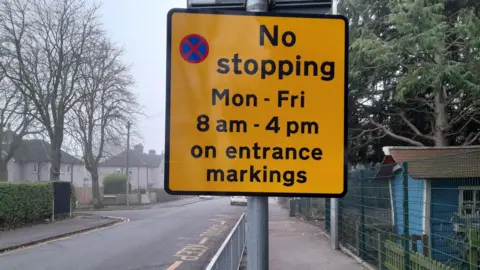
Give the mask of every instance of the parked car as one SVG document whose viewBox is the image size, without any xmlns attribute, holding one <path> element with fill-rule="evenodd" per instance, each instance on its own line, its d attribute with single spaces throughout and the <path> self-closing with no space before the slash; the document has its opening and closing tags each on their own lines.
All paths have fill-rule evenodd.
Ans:
<svg viewBox="0 0 480 270">
<path fill-rule="evenodd" d="M 230 205 L 247 205 L 247 198 L 244 196 L 231 196 L 230 201 Z"/>
<path fill-rule="evenodd" d="M 213 199 L 213 196 L 211 195 L 200 195 L 199 198 L 202 199 Z"/>
</svg>

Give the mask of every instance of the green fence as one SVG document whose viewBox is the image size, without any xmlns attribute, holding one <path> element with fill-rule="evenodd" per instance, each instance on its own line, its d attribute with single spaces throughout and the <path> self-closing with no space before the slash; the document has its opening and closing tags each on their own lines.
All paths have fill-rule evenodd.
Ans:
<svg viewBox="0 0 480 270">
<path fill-rule="evenodd" d="M 480 236 L 480 150 L 474 148 L 452 149 L 447 152 L 399 148 L 392 152 L 391 158 L 379 166 L 348 172 L 348 194 L 339 200 L 338 219 L 339 240 L 342 246 L 350 250 L 362 259 L 380 269 L 402 270 L 413 269 L 458 269 L 479 270 Z M 326 211 L 325 230 L 330 231 L 330 213 Z M 328 211 L 331 200 L 327 199 L 325 204 Z M 418 159 L 414 161 L 403 161 L 409 159 Z"/>
</svg>

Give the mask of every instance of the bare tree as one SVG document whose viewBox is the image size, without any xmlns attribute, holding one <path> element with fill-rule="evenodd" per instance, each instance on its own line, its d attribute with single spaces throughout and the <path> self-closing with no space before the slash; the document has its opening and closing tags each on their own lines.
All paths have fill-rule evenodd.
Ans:
<svg viewBox="0 0 480 270">
<path fill-rule="evenodd" d="M 126 123 L 135 119 L 139 111 L 139 106 L 136 102 L 136 98 L 129 89 L 134 83 L 127 66 L 122 63 L 120 58 L 124 51 L 118 48 L 106 38 L 102 38 L 95 43 L 89 44 L 95 48 L 89 51 L 89 61 L 81 69 L 80 91 L 84 94 L 79 103 L 73 108 L 68 130 L 71 136 L 82 146 L 83 154 L 83 159 L 92 178 L 92 190 L 95 208 L 103 207 L 99 186 L 98 166 L 106 152 L 106 147 L 117 144 L 122 144 Z"/>
<path fill-rule="evenodd" d="M 36 110 L 35 118 L 44 126 L 51 143 L 52 163 L 50 174 L 53 181 L 58 180 L 61 157 L 61 149 L 64 136 L 65 116 L 82 99 L 82 92 L 78 90 L 81 77 L 80 70 L 88 61 L 89 50 L 94 48 L 89 45 L 102 35 L 101 27 L 96 16 L 98 6 L 89 5 L 83 0 L 2 0 L 0 7 L 0 30 L 4 40 L 2 45 L 6 60 L 0 67 L 9 79 L 15 86 L 34 106 Z"/>
<path fill-rule="evenodd" d="M 33 130 L 31 125 L 33 121 L 31 107 L 26 99 L 21 95 L 20 91 L 16 90 L 14 84 L 13 86 L 0 70 L 0 181 L 8 181 L 8 176 L 7 165 L 13 156 L 23 137 Z"/>
</svg>

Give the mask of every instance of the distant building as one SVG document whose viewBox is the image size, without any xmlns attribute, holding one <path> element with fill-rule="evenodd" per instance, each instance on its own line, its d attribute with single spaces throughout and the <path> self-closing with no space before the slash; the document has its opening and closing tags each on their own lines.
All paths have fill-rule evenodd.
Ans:
<svg viewBox="0 0 480 270">
<path fill-rule="evenodd" d="M 147 153 L 144 153 L 144 148 L 142 144 L 136 144 L 133 149 L 129 149 L 128 154 L 128 159 L 131 188 L 146 188 L 147 186 L 151 188 L 163 188 L 164 170 L 164 157 L 163 153 L 158 155 L 155 150 L 151 150 Z M 112 173 L 125 173 L 126 165 L 126 150 L 110 158 L 99 164 L 99 180 L 101 185 L 103 185 L 103 177 Z"/>
<path fill-rule="evenodd" d="M 22 140 L 20 144 L 16 149 L 12 158 L 7 165 L 8 175 L 8 182 L 29 182 L 50 181 L 51 156 L 51 145 L 43 140 Z M 82 161 L 63 151 L 61 153 L 60 181 L 65 181 L 73 183 L 75 185 L 80 185 L 83 183 L 84 173 L 84 165 Z M 8 150 L 13 139 L 14 133 L 10 132 L 2 146 L 4 153 Z"/>
</svg>

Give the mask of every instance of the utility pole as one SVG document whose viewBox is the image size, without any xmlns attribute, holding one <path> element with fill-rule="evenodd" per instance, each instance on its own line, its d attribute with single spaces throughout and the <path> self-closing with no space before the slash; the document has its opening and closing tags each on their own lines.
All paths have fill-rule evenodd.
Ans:
<svg viewBox="0 0 480 270">
<path fill-rule="evenodd" d="M 269 270 L 269 250 L 268 211 L 268 197 L 256 197 L 252 196 L 247 198 L 247 250 L 248 256 L 247 265 L 247 269 L 254 270 Z M 246 0 L 246 12 L 268 12 L 268 0 Z"/>
<path fill-rule="evenodd" d="M 130 140 L 130 133 L 131 123 L 129 120 L 127 123 L 127 139 L 126 156 L 125 163 L 127 180 L 126 183 L 126 205 L 129 206 L 129 191 L 130 183 L 129 164 L 129 160 Z"/>
</svg>

